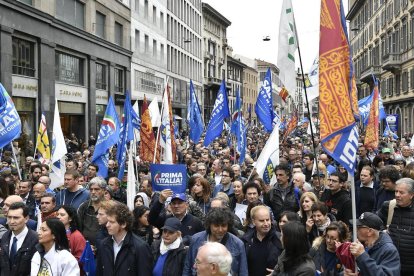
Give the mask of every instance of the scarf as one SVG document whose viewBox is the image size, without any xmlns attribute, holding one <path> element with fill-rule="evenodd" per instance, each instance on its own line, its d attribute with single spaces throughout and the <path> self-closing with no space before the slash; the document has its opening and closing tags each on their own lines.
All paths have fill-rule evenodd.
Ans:
<svg viewBox="0 0 414 276">
<path fill-rule="evenodd" d="M 323 233 L 328 226 L 330 225 L 331 221 L 329 217 L 327 217 L 327 221 L 322 225 L 321 226 L 317 226 L 318 232 Z"/>
<path fill-rule="evenodd" d="M 167 246 L 168 245 L 165 245 L 164 241 L 162 238 L 160 245 L 160 254 L 163 255 L 169 251 L 169 250 L 173 250 L 178 248 L 180 245 L 182 240 L 181 236 L 174 241 L 174 242 Z"/>
</svg>

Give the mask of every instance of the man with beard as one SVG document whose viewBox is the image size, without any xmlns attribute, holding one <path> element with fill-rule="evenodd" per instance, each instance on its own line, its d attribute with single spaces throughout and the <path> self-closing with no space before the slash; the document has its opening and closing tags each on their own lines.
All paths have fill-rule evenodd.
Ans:
<svg viewBox="0 0 414 276">
<path fill-rule="evenodd" d="M 33 185 L 37 184 L 39 178 L 42 174 L 42 172 L 41 165 L 35 164 L 37 165 L 32 165 L 30 168 L 30 177 L 32 186 L 35 186 Z"/>
<path fill-rule="evenodd" d="M 270 273 L 267 269 L 273 269 L 277 262 L 279 255 L 283 250 L 279 234 L 272 225 L 269 207 L 265 206 L 256 206 L 250 211 L 252 222 L 254 226 L 253 230 L 245 234 L 242 239 L 245 244 L 248 265 L 249 275 L 266 275 Z"/>
<path fill-rule="evenodd" d="M 92 245 L 95 245 L 96 237 L 99 230 L 99 224 L 97 218 L 98 210 L 102 201 L 104 200 L 104 194 L 106 187 L 106 181 L 101 177 L 93 177 L 89 183 L 90 199 L 87 201 L 81 204 L 78 210 L 78 214 L 80 226 L 79 229 L 82 233 L 86 240 L 89 240 Z"/>
</svg>

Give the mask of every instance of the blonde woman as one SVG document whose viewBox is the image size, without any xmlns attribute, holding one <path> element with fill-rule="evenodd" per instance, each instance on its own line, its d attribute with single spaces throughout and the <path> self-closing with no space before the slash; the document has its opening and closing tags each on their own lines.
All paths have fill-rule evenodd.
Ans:
<svg viewBox="0 0 414 276">
<path fill-rule="evenodd" d="M 319 201 L 316 195 L 312 192 L 307 192 L 303 193 L 300 199 L 300 209 L 298 213 L 301 219 L 301 222 L 305 225 L 307 220 L 311 218 L 312 217 L 312 213 L 311 209 L 313 204 L 319 202 Z"/>
</svg>

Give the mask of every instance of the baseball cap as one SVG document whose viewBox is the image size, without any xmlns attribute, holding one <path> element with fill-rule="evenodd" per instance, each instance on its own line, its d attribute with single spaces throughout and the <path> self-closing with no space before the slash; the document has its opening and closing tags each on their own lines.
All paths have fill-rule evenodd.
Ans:
<svg viewBox="0 0 414 276">
<path fill-rule="evenodd" d="M 389 148 L 383 148 L 382 151 L 382 153 L 391 153 L 391 149 Z"/>
<path fill-rule="evenodd" d="M 163 227 L 162 228 L 163 230 L 167 230 L 175 232 L 180 230 L 181 226 L 181 224 L 180 220 L 175 217 L 169 217 L 165 222 Z"/>
<path fill-rule="evenodd" d="M 318 173 L 320 174 L 316 173 L 312 174 L 312 177 L 318 176 L 324 178 L 325 176 L 326 175 L 321 172 Z"/>
<path fill-rule="evenodd" d="M 171 203 L 174 199 L 178 199 L 182 201 L 187 201 L 187 198 L 185 193 L 174 193 L 171 198 Z"/>
<path fill-rule="evenodd" d="M 364 213 L 360 215 L 360 216 L 356 221 L 357 228 L 359 226 L 364 226 L 375 229 L 379 231 L 383 229 L 383 222 L 380 217 L 373 213 L 369 212 L 364 212 Z M 351 219 L 350 221 L 351 225 L 353 223 Z"/>
</svg>

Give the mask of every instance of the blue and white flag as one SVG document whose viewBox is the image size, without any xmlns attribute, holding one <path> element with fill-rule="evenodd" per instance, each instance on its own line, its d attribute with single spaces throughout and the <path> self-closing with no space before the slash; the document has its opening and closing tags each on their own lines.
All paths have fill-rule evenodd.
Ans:
<svg viewBox="0 0 414 276">
<path fill-rule="evenodd" d="M 5 89 L 0 82 L 0 149 L 11 143 L 16 138 L 20 137 L 21 129 L 21 121 L 17 111 L 10 97 Z"/>
<path fill-rule="evenodd" d="M 132 112 L 134 112 L 132 108 L 129 91 L 126 91 L 126 97 L 124 105 L 124 111 L 122 124 L 121 126 L 119 140 L 117 150 L 117 154 L 116 154 L 119 165 L 118 179 L 122 179 L 124 174 L 125 166 L 128 150 L 128 143 L 134 139 L 134 135 L 132 121 Z M 132 167 L 128 169 L 133 169 Z"/>
<path fill-rule="evenodd" d="M 232 116 L 231 133 L 237 136 L 238 131 L 240 122 L 239 118 L 242 116 L 242 106 L 240 94 L 240 90 L 238 88 L 236 91 L 236 100 L 234 106 L 233 114 Z"/>
<path fill-rule="evenodd" d="M 208 146 L 212 141 L 222 133 L 223 129 L 224 120 L 230 116 L 230 113 L 228 104 L 228 100 L 226 90 L 225 81 L 223 80 L 218 93 L 213 109 L 208 126 L 206 131 L 206 135 L 204 141 L 204 146 Z"/>
<path fill-rule="evenodd" d="M 245 159 L 247 142 L 247 130 L 246 123 L 242 117 L 240 120 L 238 133 L 237 138 L 237 151 L 238 151 L 240 155 L 239 160 L 239 164 L 242 165 Z"/>
<path fill-rule="evenodd" d="M 262 178 L 266 184 L 275 183 L 276 179 L 274 173 L 274 169 L 279 163 L 279 127 L 280 126 L 276 125 L 272 132 L 255 164 L 256 170 L 260 178 Z"/>
<path fill-rule="evenodd" d="M 108 105 L 103 119 L 92 159 L 92 163 L 95 163 L 99 168 L 97 175 L 106 178 L 108 175 L 108 168 L 109 152 L 111 147 L 118 142 L 119 137 L 120 133 L 120 126 L 118 117 L 116 111 L 112 96 L 109 99 Z"/>
<path fill-rule="evenodd" d="M 361 119 L 365 127 L 368 123 L 369 114 L 372 101 L 374 92 L 373 91 L 370 95 L 358 101 L 358 107 Z M 386 118 L 386 114 L 381 97 L 379 97 L 379 120 L 382 120 Z"/>
<path fill-rule="evenodd" d="M 66 170 L 65 165 L 65 155 L 67 154 L 67 150 L 62 130 L 60 122 L 60 118 L 57 99 L 55 101 L 54 121 L 53 123 L 52 146 L 52 161 L 51 159 L 52 166 L 50 175 L 49 175 L 51 179 L 51 183 L 49 188 L 52 190 L 64 184 L 64 175 Z"/>
<path fill-rule="evenodd" d="M 271 132 L 273 128 L 273 124 L 274 114 L 273 110 L 272 91 L 272 87 L 271 72 L 270 68 L 269 68 L 263 81 L 263 83 L 260 89 L 255 107 L 255 112 L 259 120 L 263 125 L 267 132 Z"/>
<path fill-rule="evenodd" d="M 391 130 L 389 124 L 387 123 L 386 122 L 386 126 L 383 133 L 383 137 L 394 138 L 392 139 L 397 139 L 399 138 L 397 134 Z"/>
<path fill-rule="evenodd" d="M 198 103 L 197 99 L 192 80 L 190 80 L 190 93 L 189 97 L 188 116 L 189 127 L 190 129 L 189 135 L 190 139 L 195 143 L 193 144 L 197 144 L 201 136 L 204 129 L 204 123 L 202 119 L 202 116 L 199 104 Z"/>
</svg>

